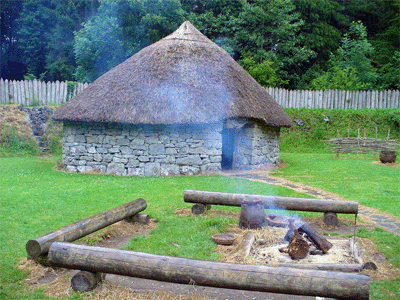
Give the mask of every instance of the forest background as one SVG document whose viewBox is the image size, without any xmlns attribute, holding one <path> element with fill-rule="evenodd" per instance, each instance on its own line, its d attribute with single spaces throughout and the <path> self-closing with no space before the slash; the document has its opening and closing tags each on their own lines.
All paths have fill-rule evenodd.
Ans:
<svg viewBox="0 0 400 300">
<path fill-rule="evenodd" d="M 400 89 L 400 0 L 256 0 L 252 1 L 238 0 L 71 0 L 2 0 L 0 8 L 1 30 L 1 78 L 6 79 L 27 80 L 31 79 L 91 82 L 104 73 L 137 52 L 174 31 L 183 21 L 188 20 L 204 34 L 227 51 L 237 61 L 263 86 L 282 87 L 292 89 L 328 89 L 367 90 Z"/>
</svg>

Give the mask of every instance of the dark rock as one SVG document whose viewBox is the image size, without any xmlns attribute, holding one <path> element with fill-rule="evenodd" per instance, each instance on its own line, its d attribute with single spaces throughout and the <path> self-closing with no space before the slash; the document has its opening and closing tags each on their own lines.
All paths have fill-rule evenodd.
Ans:
<svg viewBox="0 0 400 300">
<path fill-rule="evenodd" d="M 300 119 L 296 119 L 295 122 L 298 126 L 302 126 L 301 127 L 305 125 L 305 122 L 304 121 Z"/>
<path fill-rule="evenodd" d="M 20 106 L 19 105 L 18 109 L 26 113 L 27 119 L 30 123 L 32 132 L 39 146 L 42 150 L 46 150 L 45 148 L 47 144 L 44 137 L 46 123 L 47 123 L 52 113 L 52 109 L 45 107 L 35 107 L 31 108 Z"/>
</svg>

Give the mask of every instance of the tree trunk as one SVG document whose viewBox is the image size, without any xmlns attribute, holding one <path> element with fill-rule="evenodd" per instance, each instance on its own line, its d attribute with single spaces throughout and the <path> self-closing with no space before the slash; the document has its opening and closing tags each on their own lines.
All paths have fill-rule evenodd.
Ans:
<svg viewBox="0 0 400 300">
<path fill-rule="evenodd" d="M 243 201 L 254 201 L 259 200 L 263 202 L 266 209 L 283 209 L 297 211 L 326 212 L 349 214 L 358 214 L 358 203 L 354 201 L 323 200 L 319 199 L 298 198 L 262 195 L 226 193 L 203 191 L 189 190 L 185 190 L 184 195 L 184 201 L 190 203 L 213 204 L 217 205 L 234 206 L 240 207 Z"/>
<path fill-rule="evenodd" d="M 29 240 L 26 245 L 26 250 L 29 257 L 34 259 L 42 255 L 47 253 L 51 245 L 55 241 L 63 241 L 70 242 L 78 239 L 96 231 L 119 221 L 127 217 L 132 216 L 147 208 L 147 204 L 145 200 L 140 198 L 128 203 L 112 209 L 87 218 L 61 228 L 57 230 L 37 238 Z"/>
<path fill-rule="evenodd" d="M 196 285 L 267 292 L 328 297 L 343 299 L 369 299 L 370 278 L 366 275 L 287 268 L 276 268 L 263 266 L 226 263 L 165 256 L 129 251 L 72 244 L 68 243 L 54 242 L 49 251 L 49 260 L 53 266 L 97 272 L 116 274 L 162 281 L 186 284 L 195 283 Z"/>
</svg>

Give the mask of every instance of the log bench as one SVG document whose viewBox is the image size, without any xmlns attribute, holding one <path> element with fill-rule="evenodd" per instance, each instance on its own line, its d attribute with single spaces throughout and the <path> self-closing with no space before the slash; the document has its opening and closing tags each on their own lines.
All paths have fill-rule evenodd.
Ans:
<svg viewBox="0 0 400 300">
<path fill-rule="evenodd" d="M 48 251 L 51 245 L 54 241 L 62 241 L 71 242 L 83 237 L 98 230 L 129 217 L 131 217 L 146 209 L 147 205 L 146 201 L 140 198 L 112 209 L 81 220 L 39 237 L 29 240 L 26 244 L 26 250 L 29 258 L 33 259 L 37 259 L 41 256 L 47 254 Z"/>
<path fill-rule="evenodd" d="M 199 214 L 203 213 L 213 205 L 235 206 L 240 208 L 243 201 L 261 201 L 264 205 L 265 209 L 278 209 L 295 211 L 324 212 L 324 223 L 329 226 L 333 225 L 337 225 L 337 213 L 358 215 L 358 202 L 352 201 L 343 201 L 323 199 L 300 198 L 276 196 L 246 194 L 228 193 L 192 190 L 187 189 L 184 193 L 184 202 L 189 203 L 194 203 L 192 210 L 192 214 Z"/>
<path fill-rule="evenodd" d="M 271 267 L 255 265 L 235 264 L 158 255 L 146 253 L 58 242 L 54 242 L 49 249 L 48 260 L 52 266 L 91 272 L 95 275 L 99 273 L 108 273 L 168 282 L 244 290 L 299 295 L 327 297 L 342 299 L 369 299 L 370 278 L 366 275 L 315 270 L 298 269 L 283 267 Z"/>
</svg>

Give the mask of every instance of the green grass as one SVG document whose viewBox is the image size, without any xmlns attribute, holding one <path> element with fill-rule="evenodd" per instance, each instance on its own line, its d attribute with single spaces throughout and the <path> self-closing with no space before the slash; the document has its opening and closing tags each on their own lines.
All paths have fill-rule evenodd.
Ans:
<svg viewBox="0 0 400 300">
<path fill-rule="evenodd" d="M 26 274 L 16 267 L 21 258 L 26 257 L 25 244 L 30 238 L 39 236 L 78 220 L 117 206 L 140 197 L 146 199 L 148 206 L 145 212 L 159 221 L 157 228 L 147 235 L 132 239 L 126 249 L 160 254 L 211 260 L 218 260 L 218 256 L 214 251 L 215 247 L 210 238 L 212 234 L 223 231 L 234 220 L 229 217 L 179 216 L 173 212 L 178 208 L 188 208 L 192 206 L 183 202 L 183 193 L 185 189 L 192 189 L 227 192 L 262 194 L 270 194 L 293 197 L 310 197 L 285 188 L 241 179 L 222 176 L 158 177 L 123 177 L 104 175 L 63 173 L 52 169 L 59 158 L 23 157 L 0 157 L 0 299 L 48 299 L 41 291 L 28 292 L 23 280 Z M 371 159 L 336 159 L 332 155 L 320 154 L 294 154 L 282 153 L 281 156 L 290 166 L 275 173 L 280 176 L 296 181 L 300 181 L 338 194 L 346 198 L 359 201 L 363 204 L 397 215 L 399 203 L 399 167 L 390 168 L 373 164 Z M 373 239 L 379 249 L 391 263 L 400 268 L 400 237 L 378 229 L 370 232 L 360 229 L 358 235 Z M 371 298 L 376 299 L 394 299 L 399 298 L 400 279 L 371 282 Z M 219 207 L 219 209 L 239 211 L 239 208 Z M 80 295 L 76 294 L 68 299 L 79 299 Z"/>
<path fill-rule="evenodd" d="M 395 216 L 400 217 L 400 166 L 392 167 L 388 167 L 383 165 L 373 164 L 373 161 L 378 161 L 378 159 L 335 158 L 332 154 L 298 154 L 281 153 L 281 159 L 290 166 L 276 171 L 275 175 L 297 182 L 301 182 L 339 195 L 347 199 L 357 201 L 361 204 L 386 212 Z"/>
<path fill-rule="evenodd" d="M 360 228 L 357 233 L 357 236 L 365 238 L 372 239 L 375 241 L 376 246 L 381 253 L 384 253 L 386 259 L 391 263 L 400 269 L 400 238 L 392 233 L 386 231 L 380 228 L 375 228 L 372 232 L 364 228 Z"/>
<path fill-rule="evenodd" d="M 46 299 L 41 292 L 27 293 L 21 280 L 26 275 L 16 267 L 21 258 L 26 257 L 25 244 L 29 239 L 39 236 L 81 219 L 126 203 L 140 197 L 146 199 L 148 206 L 145 212 L 159 221 L 157 229 L 150 233 L 148 238 L 140 237 L 131 242 L 128 248 L 153 253 L 212 260 L 219 259 L 213 251 L 215 246 L 209 238 L 213 234 L 221 231 L 233 220 L 229 218 L 211 218 L 175 215 L 175 209 L 185 207 L 190 209 L 191 205 L 183 202 L 184 189 L 194 189 L 214 191 L 265 194 L 304 197 L 303 195 L 282 187 L 269 185 L 251 181 L 220 176 L 160 177 L 123 177 L 103 175 L 62 173 L 52 169 L 58 158 L 51 159 L 36 157 L 0 157 L 0 283 L 0 299 Z M 240 208 L 223 208 L 238 211 Z M 174 246 L 170 242 L 181 245 L 181 247 Z"/>
</svg>

